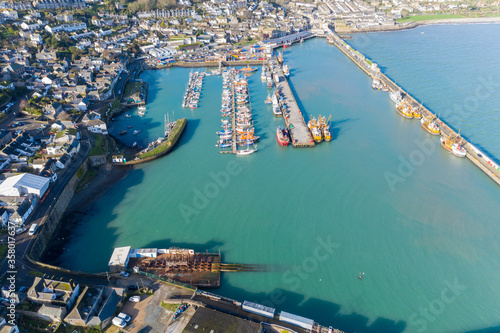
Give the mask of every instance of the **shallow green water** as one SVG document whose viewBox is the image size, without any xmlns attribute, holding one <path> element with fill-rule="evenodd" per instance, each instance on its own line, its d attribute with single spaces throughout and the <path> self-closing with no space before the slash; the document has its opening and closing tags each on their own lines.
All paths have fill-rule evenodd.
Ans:
<svg viewBox="0 0 500 333">
<path fill-rule="evenodd" d="M 144 118 L 134 117 L 117 121 L 113 130 L 118 131 L 133 119 L 134 128 L 141 127 L 141 140 L 155 139 L 162 134 L 164 114 L 175 110 L 176 117 L 188 117 L 188 127 L 177 148 L 166 157 L 134 170 L 89 209 L 89 215 L 77 229 L 61 260 L 63 267 L 92 271 L 106 271 L 109 258 L 115 246 L 156 247 L 182 246 L 198 250 L 222 251 L 224 262 L 275 264 L 275 271 L 262 273 L 225 274 L 219 293 L 241 301 L 245 299 L 273 306 L 351 332 L 454 332 L 497 325 L 500 300 L 498 225 L 500 194 L 496 185 L 468 161 L 454 157 L 439 147 L 438 138 L 429 136 L 417 122 L 399 117 L 386 93 L 371 90 L 371 80 L 334 47 L 317 38 L 286 50 L 285 59 L 291 67 L 291 80 L 305 114 L 332 115 L 334 140 L 311 149 L 283 148 L 276 143 L 275 128 L 282 123 L 263 102 L 268 91 L 260 79 L 260 71 L 249 79 L 257 135 L 263 136 L 257 153 L 249 156 L 220 155 L 215 145 L 220 124 L 221 77 L 209 77 L 205 79 L 199 109 L 181 109 L 181 101 L 189 70 L 180 68 L 143 73 L 142 78 L 150 84 L 148 112 Z"/>
</svg>

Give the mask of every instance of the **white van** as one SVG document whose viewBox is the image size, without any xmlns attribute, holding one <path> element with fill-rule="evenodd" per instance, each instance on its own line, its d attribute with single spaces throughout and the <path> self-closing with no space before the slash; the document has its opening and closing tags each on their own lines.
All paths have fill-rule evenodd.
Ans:
<svg viewBox="0 0 500 333">
<path fill-rule="evenodd" d="M 32 224 L 29 230 L 29 236 L 33 236 L 36 233 L 38 225 L 36 224 Z"/>
</svg>

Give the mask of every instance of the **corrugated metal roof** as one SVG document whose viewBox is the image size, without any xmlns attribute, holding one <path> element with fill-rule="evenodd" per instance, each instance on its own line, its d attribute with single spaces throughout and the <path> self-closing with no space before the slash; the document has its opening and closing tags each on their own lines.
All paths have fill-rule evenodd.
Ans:
<svg viewBox="0 0 500 333">
<path fill-rule="evenodd" d="M 49 181 L 49 179 L 27 173 L 22 174 L 8 178 L 2 183 L 0 185 L 0 191 L 9 189 L 15 187 L 21 186 L 34 189 L 41 190 L 44 188 Z"/>
</svg>

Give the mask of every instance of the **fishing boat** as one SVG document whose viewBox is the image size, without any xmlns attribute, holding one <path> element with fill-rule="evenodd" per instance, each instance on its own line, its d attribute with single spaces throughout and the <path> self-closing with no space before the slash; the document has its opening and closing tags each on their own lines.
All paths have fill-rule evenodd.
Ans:
<svg viewBox="0 0 500 333">
<path fill-rule="evenodd" d="M 228 148 L 232 146 L 232 143 L 218 143 L 220 144 L 216 144 L 215 146 L 221 148 Z"/>
<path fill-rule="evenodd" d="M 403 98 L 403 97 L 400 91 L 398 90 L 388 93 L 391 99 L 394 103 L 398 104 L 402 102 Z"/>
<path fill-rule="evenodd" d="M 410 105 L 407 102 L 403 101 L 396 106 L 396 111 L 403 117 L 408 119 L 412 119 L 414 116 L 413 117 L 413 112 Z"/>
<path fill-rule="evenodd" d="M 327 43 L 330 44 L 334 44 L 334 38 L 332 36 L 328 36 L 327 39 Z"/>
<path fill-rule="evenodd" d="M 332 140 L 332 136 L 330 132 L 328 127 L 325 127 L 322 129 L 323 133 L 324 140 L 328 142 Z"/>
<path fill-rule="evenodd" d="M 268 94 L 267 98 L 264 103 L 267 104 L 272 104 L 272 99 L 270 95 Z"/>
<path fill-rule="evenodd" d="M 447 150 L 454 155 L 458 157 L 465 157 L 467 153 L 465 149 L 461 144 L 461 139 L 459 134 L 458 136 L 454 137 L 448 137 L 442 136 L 440 140 L 443 147 Z"/>
<path fill-rule="evenodd" d="M 273 107 L 273 112 L 274 116 L 279 117 L 283 115 L 282 110 L 278 107 Z"/>
<path fill-rule="evenodd" d="M 382 87 L 380 80 L 376 79 L 373 79 L 372 86 L 372 88 L 376 90 L 380 90 Z"/>
<path fill-rule="evenodd" d="M 249 66 L 245 67 L 240 70 L 246 73 L 249 73 L 257 71 L 257 68 L 252 68 Z"/>
<path fill-rule="evenodd" d="M 323 141 L 323 137 L 321 131 L 318 127 L 314 127 L 311 129 L 311 133 L 315 142 L 319 143 Z"/>
<path fill-rule="evenodd" d="M 421 126 L 428 132 L 433 135 L 439 135 L 440 133 L 440 129 L 436 122 L 435 121 L 435 116 L 433 117 L 425 117 L 421 118 Z"/>
<path fill-rule="evenodd" d="M 141 117 L 142 116 L 145 114 L 145 111 L 143 110 L 139 110 L 138 113 Z"/>
<path fill-rule="evenodd" d="M 283 131 L 279 125 L 276 132 L 278 143 L 283 146 L 288 146 L 288 145 L 290 141 L 287 130 L 285 128 Z"/>
<path fill-rule="evenodd" d="M 284 49 L 290 47 L 292 45 L 291 42 L 286 42 L 288 43 L 283 44 L 283 47 Z"/>
<path fill-rule="evenodd" d="M 124 130 L 120 132 L 119 135 L 123 135 L 127 134 L 127 130 Z"/>
<path fill-rule="evenodd" d="M 132 116 L 130 114 L 126 114 L 126 117 L 129 118 Z"/>
<path fill-rule="evenodd" d="M 271 76 L 268 76 L 267 79 L 267 88 L 270 89 L 273 87 L 273 82 Z"/>
<path fill-rule="evenodd" d="M 287 64 L 284 64 L 282 70 L 283 68 L 283 74 L 286 76 L 284 77 L 289 77 L 289 68 Z"/>
<path fill-rule="evenodd" d="M 142 131 L 138 130 L 134 130 L 133 135 L 136 135 L 140 133 Z"/>
<path fill-rule="evenodd" d="M 281 52 L 278 52 L 277 60 L 280 65 L 283 61 L 283 56 Z"/>
</svg>

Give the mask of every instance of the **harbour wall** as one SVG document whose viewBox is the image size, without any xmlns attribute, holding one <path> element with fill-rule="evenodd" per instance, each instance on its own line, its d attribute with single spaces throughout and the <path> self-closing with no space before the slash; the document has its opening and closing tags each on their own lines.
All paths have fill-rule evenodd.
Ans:
<svg viewBox="0 0 500 333">
<path fill-rule="evenodd" d="M 421 106 L 421 111 L 423 116 L 435 116 L 442 134 L 449 136 L 456 136 L 459 134 L 442 120 L 418 101 L 401 87 L 384 74 L 377 68 L 375 69 L 370 65 L 371 61 L 367 62 L 367 58 L 361 53 L 353 48 L 343 40 L 334 32 L 330 32 L 329 35 L 333 38 L 335 46 L 368 75 L 373 79 L 377 79 L 388 86 L 391 91 L 396 91 L 398 90 L 405 93 L 405 97 L 409 99 L 412 104 Z M 466 157 L 475 165 L 487 175 L 496 183 L 500 186 L 500 167 L 494 163 L 482 152 L 476 148 L 466 140 L 462 138 L 467 153 Z"/>
<path fill-rule="evenodd" d="M 51 238 L 55 233 L 59 225 L 61 218 L 73 197 L 76 187 L 81 179 L 78 174 L 81 174 L 81 178 L 87 171 L 90 164 L 88 157 L 81 165 L 80 168 L 84 170 L 83 175 L 81 172 L 77 171 L 69 181 L 60 195 L 49 209 L 48 214 L 43 217 L 39 224 L 39 230 L 26 258 L 31 262 L 35 262 L 40 259 L 50 243 Z"/>
</svg>

